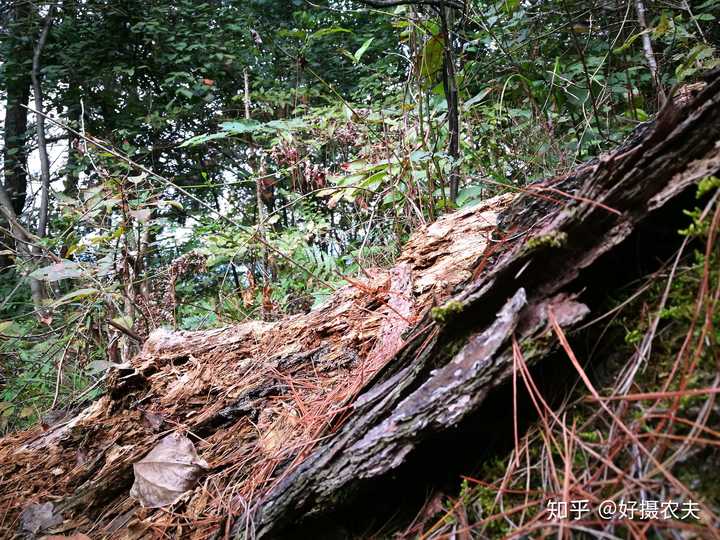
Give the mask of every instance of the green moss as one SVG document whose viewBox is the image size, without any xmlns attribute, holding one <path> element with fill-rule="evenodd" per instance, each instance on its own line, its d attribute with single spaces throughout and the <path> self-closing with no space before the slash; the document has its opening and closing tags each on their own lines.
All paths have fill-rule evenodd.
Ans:
<svg viewBox="0 0 720 540">
<path fill-rule="evenodd" d="M 567 242 L 567 236 L 566 232 L 554 231 L 550 233 L 532 238 L 527 241 L 526 246 L 529 249 L 534 249 L 547 246 L 547 247 L 560 248 Z"/>
<path fill-rule="evenodd" d="M 455 300 L 451 300 L 442 306 L 432 308 L 431 313 L 432 319 L 442 324 L 445 324 L 455 316 L 463 311 L 465 307 L 462 302 Z"/>
<path fill-rule="evenodd" d="M 714 176 L 710 176 L 701 180 L 698 184 L 697 197 L 698 199 L 715 189 L 720 189 L 720 178 Z"/>
<path fill-rule="evenodd" d="M 554 337 L 552 333 L 548 330 L 537 336 L 524 339 L 521 343 L 521 346 L 525 360 L 530 361 L 534 359 L 538 356 L 547 352 L 553 343 Z"/>
</svg>

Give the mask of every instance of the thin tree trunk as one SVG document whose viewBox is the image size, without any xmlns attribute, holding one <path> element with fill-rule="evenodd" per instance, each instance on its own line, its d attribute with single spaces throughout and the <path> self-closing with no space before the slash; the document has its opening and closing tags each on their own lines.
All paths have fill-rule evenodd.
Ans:
<svg viewBox="0 0 720 540">
<path fill-rule="evenodd" d="M 442 32 L 444 36 L 444 56 L 443 79 L 444 90 L 448 109 L 448 122 L 449 134 L 448 153 L 453 161 L 449 177 L 450 199 L 452 203 L 456 203 L 459 187 L 459 173 L 457 160 L 459 159 L 459 123 L 458 92 L 456 79 L 452 41 L 448 20 L 452 15 L 451 8 L 442 7 L 440 11 Z"/>
<path fill-rule="evenodd" d="M 658 70 L 657 63 L 651 41 L 646 20 L 646 9 L 642 0 L 635 0 L 635 8 L 642 34 L 642 41 L 644 54 L 652 77 L 653 84 L 658 94 L 661 104 L 665 102 L 665 96 Z"/>
<path fill-rule="evenodd" d="M 44 128 L 43 103 L 42 91 L 39 78 L 40 72 L 40 58 L 48 36 L 54 12 L 54 6 L 51 7 L 44 21 L 40 37 L 34 51 L 31 75 L 36 113 L 38 148 L 40 157 L 42 188 L 40 209 L 37 232 L 39 237 L 45 237 L 47 230 L 49 187 L 50 181 L 49 160 Z"/>
<path fill-rule="evenodd" d="M 6 94 L 5 121 L 3 139 L 3 193 L 6 198 L 5 202 L 15 217 L 21 215 L 26 201 L 27 183 L 26 165 L 27 161 L 26 137 L 28 112 L 25 106 L 30 96 L 31 80 L 28 71 L 20 70 L 13 77 L 8 72 L 6 79 Z M 10 44 L 7 60 L 20 66 L 32 59 L 32 48 L 20 38 L 25 31 L 20 25 L 30 19 L 29 4 L 17 2 L 14 6 L 8 18 L 9 35 L 7 40 Z M 15 249 L 15 237 L 0 232 L 0 249 Z M 0 258 L 0 271 L 12 265 L 12 258 L 3 254 Z M 12 224 L 6 221 L 4 213 L 0 213 L 0 225 L 12 230 Z"/>
</svg>

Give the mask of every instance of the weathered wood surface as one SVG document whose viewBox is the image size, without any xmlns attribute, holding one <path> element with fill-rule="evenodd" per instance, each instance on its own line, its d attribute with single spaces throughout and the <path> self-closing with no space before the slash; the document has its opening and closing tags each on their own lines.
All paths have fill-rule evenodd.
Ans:
<svg viewBox="0 0 720 540">
<path fill-rule="evenodd" d="M 501 197 L 442 218 L 413 238 L 392 270 L 370 270 L 365 278 L 336 292 L 321 309 L 272 323 L 256 321 L 204 332 L 156 332 L 128 367 L 113 374 L 108 394 L 69 419 L 0 439 L 0 530 L 9 533 L 18 530 L 20 510 L 34 503 L 52 502 L 64 522 L 54 532 L 80 531 L 99 538 L 204 537 L 229 535 L 273 538 L 296 531 L 311 518 L 332 528 L 333 512 L 352 503 L 353 496 L 406 468 L 412 457 L 476 412 L 493 390 L 506 382 L 513 372 L 513 337 L 525 349 L 525 361 L 538 363 L 553 345 L 547 318 L 551 311 L 560 326 L 570 331 L 590 313 L 580 289 L 594 286 L 582 277 L 632 234 L 638 224 L 703 177 L 720 170 L 720 71 L 709 75 L 707 87 L 685 105 L 670 106 L 619 149 L 576 169 L 570 175 L 531 186 L 529 195 Z M 133 467 L 164 435 L 175 430 L 189 434 L 210 471 L 172 511 L 141 509 L 129 495 Z"/>
<path fill-rule="evenodd" d="M 20 511 L 30 504 L 52 502 L 65 521 L 63 530 L 90 532 L 92 537 L 121 537 L 129 531 L 141 537 L 159 532 L 205 538 L 215 533 L 228 519 L 228 508 L 255 500 L 287 469 L 310 452 L 320 436 L 330 434 L 332 418 L 347 416 L 349 404 L 374 372 L 391 360 L 404 341 L 404 333 L 432 306 L 447 299 L 456 286 L 468 281 L 486 249 L 499 212 L 511 201 L 512 195 L 504 195 L 444 217 L 413 236 L 392 269 L 367 269 L 365 274 L 334 293 L 323 306 L 311 312 L 272 322 L 252 321 L 229 327 L 197 332 L 155 331 L 128 367 L 111 371 L 108 395 L 81 411 L 50 425 L 0 439 L 0 531 L 17 531 Z M 169 519 L 164 511 L 140 509 L 129 493 L 133 478 L 133 465 L 170 431 L 186 432 L 211 468 L 200 484 L 178 507 L 198 523 L 178 530 L 189 518 Z"/>
<path fill-rule="evenodd" d="M 626 145 L 574 171 L 572 175 L 549 182 L 543 194 L 563 198 L 555 189 L 577 189 L 561 208 L 546 204 L 542 212 L 533 211 L 527 195 L 515 201 L 500 223 L 524 228 L 524 239 L 502 257 L 489 272 L 464 287 L 451 304 L 443 325 L 426 315 L 398 355 L 356 400 L 353 419 L 270 492 L 253 518 L 254 535 L 275 537 L 313 514 L 326 513 L 353 493 L 401 468 L 410 454 L 440 432 L 449 430 L 478 408 L 490 391 L 510 378 L 513 366 L 512 337 L 521 343 L 538 342 L 549 335 L 548 312 L 552 311 L 561 327 L 570 329 L 585 318 L 589 308 L 575 299 L 579 275 L 630 236 L 638 223 L 699 180 L 720 170 L 720 73 L 716 71 L 707 77 L 708 84 L 696 98 L 685 104 L 668 104 L 652 125 L 646 127 Z M 247 519 L 238 521 L 234 531 L 241 536 Z M 460 339 L 464 344 L 457 354 L 449 354 Z M 548 350 L 535 348 L 537 356 Z"/>
</svg>

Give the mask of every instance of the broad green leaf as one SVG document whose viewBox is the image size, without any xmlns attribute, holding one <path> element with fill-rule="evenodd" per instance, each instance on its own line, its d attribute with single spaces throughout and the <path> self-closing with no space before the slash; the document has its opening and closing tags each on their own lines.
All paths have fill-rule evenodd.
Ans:
<svg viewBox="0 0 720 540">
<path fill-rule="evenodd" d="M 0 416 L 11 416 L 13 413 L 15 409 L 15 405 L 11 402 L 0 402 Z"/>
<path fill-rule="evenodd" d="M 466 111 L 470 110 L 473 106 L 483 101 L 492 90 L 492 87 L 486 87 L 477 94 L 463 103 L 463 109 Z"/>
<path fill-rule="evenodd" d="M 177 87 L 175 91 L 176 94 L 179 94 L 186 98 L 191 99 L 194 95 L 192 91 L 183 87 Z"/>
<path fill-rule="evenodd" d="M 27 418 L 31 416 L 35 413 L 35 411 L 32 407 L 26 406 L 21 408 L 18 414 L 19 418 Z"/>
<path fill-rule="evenodd" d="M 657 38 L 661 37 L 666 34 L 670 26 L 666 12 L 663 12 L 659 21 L 653 32 L 653 38 Z"/>
<path fill-rule="evenodd" d="M 472 185 L 464 188 L 460 190 L 458 194 L 457 201 L 458 206 L 462 207 L 463 206 L 472 200 L 481 197 L 483 193 L 483 189 L 482 186 Z"/>
<path fill-rule="evenodd" d="M 252 133 L 256 131 L 261 128 L 262 124 L 254 120 L 237 120 L 235 121 L 230 121 L 221 123 L 221 127 L 224 131 L 234 133 Z"/>
<path fill-rule="evenodd" d="M 262 125 L 262 128 L 267 131 L 271 131 L 288 132 L 307 127 L 307 123 L 301 118 L 293 118 L 288 120 L 278 120 L 270 121 Z"/>
<path fill-rule="evenodd" d="M 425 44 L 420 55 L 420 73 L 425 78 L 432 81 L 437 73 L 441 70 L 443 64 L 444 46 L 444 41 L 441 34 L 436 34 L 429 39 Z"/>
<path fill-rule="evenodd" d="M 375 191 L 381 184 L 383 180 L 387 174 L 386 170 L 382 170 L 369 176 L 359 183 L 357 187 L 372 191 Z"/>
<path fill-rule="evenodd" d="M 184 208 L 182 204 L 178 201 L 174 200 L 160 200 L 156 202 L 159 207 L 171 206 L 179 210 L 183 210 Z"/>
<path fill-rule="evenodd" d="M 180 148 L 202 144 L 211 140 L 222 139 L 229 137 L 233 133 L 225 131 L 213 134 L 199 135 L 191 138 L 185 141 L 179 145 Z"/>
</svg>

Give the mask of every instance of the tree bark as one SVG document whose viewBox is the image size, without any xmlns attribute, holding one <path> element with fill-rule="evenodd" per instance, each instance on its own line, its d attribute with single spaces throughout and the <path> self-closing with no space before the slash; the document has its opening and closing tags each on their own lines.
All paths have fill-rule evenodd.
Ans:
<svg viewBox="0 0 720 540">
<path fill-rule="evenodd" d="M 32 60 L 32 48 L 20 38 L 23 34 L 31 16 L 30 3 L 16 2 L 11 9 L 10 21 L 11 33 L 8 39 L 12 42 L 7 60 L 6 70 L 10 72 L 9 65 L 18 66 L 12 72 L 14 76 L 7 77 L 6 84 L 7 92 L 6 96 L 5 121 L 3 138 L 4 190 L 14 215 L 21 215 L 25 204 L 27 188 L 27 151 L 26 146 L 28 111 L 23 105 L 27 104 L 30 95 L 31 77 L 24 65 Z M 0 242 L 4 249 L 14 249 L 14 239 L 0 232 Z M 4 255 L 0 257 L 0 271 L 12 264 L 11 259 Z M 8 225 L 1 215 L 0 224 Z"/>
<path fill-rule="evenodd" d="M 448 23 L 452 15 L 452 8 L 440 7 L 441 28 L 443 33 L 444 52 L 443 65 L 443 84 L 447 105 L 449 139 L 448 144 L 448 153 L 452 161 L 449 179 L 449 200 L 454 204 L 457 199 L 460 179 L 458 161 L 460 157 L 459 142 L 459 118 L 458 91 L 455 73 L 455 61 L 451 31 L 452 25 Z"/>
</svg>

